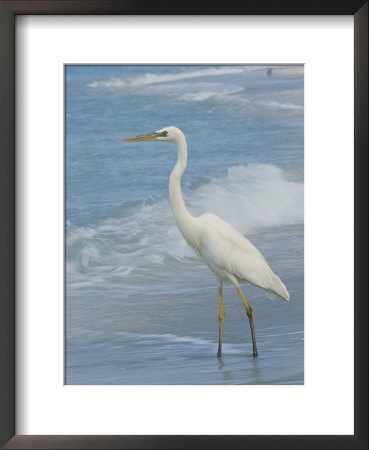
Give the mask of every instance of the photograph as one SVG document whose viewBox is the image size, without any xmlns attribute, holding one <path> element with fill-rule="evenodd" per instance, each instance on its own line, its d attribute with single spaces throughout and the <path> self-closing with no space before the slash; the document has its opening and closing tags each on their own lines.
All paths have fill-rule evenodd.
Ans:
<svg viewBox="0 0 369 450">
<path fill-rule="evenodd" d="M 298 448 L 363 448 L 368 446 L 367 341 L 368 133 L 368 0 L 315 2 L 225 2 L 33 1 L 0 1 L 1 107 L 0 142 L 2 256 L 0 442 L 0 448 L 170 448 Z"/>
<path fill-rule="evenodd" d="M 65 385 L 304 385 L 304 64 L 225 65 L 126 65 L 68 64 L 64 65 L 65 203 Z"/>
</svg>

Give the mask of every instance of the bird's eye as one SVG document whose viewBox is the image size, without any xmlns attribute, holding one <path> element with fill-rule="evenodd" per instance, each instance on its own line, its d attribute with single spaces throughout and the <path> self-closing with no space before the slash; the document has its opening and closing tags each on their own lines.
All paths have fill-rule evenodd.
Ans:
<svg viewBox="0 0 369 450">
<path fill-rule="evenodd" d="M 159 136 L 161 137 L 165 137 L 169 134 L 168 133 L 167 131 L 163 131 L 162 134 L 161 132 Z"/>
</svg>

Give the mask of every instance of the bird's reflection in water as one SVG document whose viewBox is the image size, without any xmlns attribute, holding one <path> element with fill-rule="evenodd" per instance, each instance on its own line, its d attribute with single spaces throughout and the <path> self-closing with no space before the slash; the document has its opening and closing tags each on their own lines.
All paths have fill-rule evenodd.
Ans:
<svg viewBox="0 0 369 450">
<path fill-rule="evenodd" d="M 261 361 L 257 358 L 249 357 L 247 368 L 239 370 L 244 375 L 239 377 L 245 381 L 239 384 L 248 384 L 248 380 L 252 379 L 255 382 L 252 384 L 259 384 L 257 380 L 261 380 L 261 375 L 259 361 Z M 222 372 L 223 378 L 223 384 L 234 384 L 234 360 L 230 363 L 227 362 L 227 358 L 218 357 L 218 371 Z"/>
<path fill-rule="evenodd" d="M 218 357 L 218 363 L 219 361 L 218 368 L 219 370 L 223 372 L 223 379 L 225 384 L 230 384 L 231 382 L 232 375 L 230 370 L 227 370 L 227 363 L 224 361 L 222 357 Z"/>
</svg>

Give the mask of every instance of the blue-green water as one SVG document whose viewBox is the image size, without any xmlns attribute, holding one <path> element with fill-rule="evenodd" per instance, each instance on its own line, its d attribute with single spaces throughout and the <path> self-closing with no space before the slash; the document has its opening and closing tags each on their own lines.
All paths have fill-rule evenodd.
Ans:
<svg viewBox="0 0 369 450">
<path fill-rule="evenodd" d="M 303 181 L 304 141 L 303 66 L 66 66 L 66 384 L 300 384 L 304 383 L 303 300 Z M 218 333 L 218 299 L 216 282 L 212 274 L 182 238 L 173 219 L 168 198 L 168 179 L 177 157 L 175 146 L 160 142 L 121 143 L 122 138 L 157 130 L 169 125 L 177 126 L 185 133 L 189 149 L 188 165 L 182 183 L 185 201 L 191 213 L 197 215 L 210 211 L 229 221 L 252 241 L 264 255 L 272 268 L 282 279 L 291 295 L 291 301 L 286 303 L 251 285 L 244 284 L 243 289 L 254 311 L 258 358 L 253 358 L 250 330 L 243 304 L 232 286 L 224 286 L 226 317 L 222 358 L 216 358 Z"/>
</svg>

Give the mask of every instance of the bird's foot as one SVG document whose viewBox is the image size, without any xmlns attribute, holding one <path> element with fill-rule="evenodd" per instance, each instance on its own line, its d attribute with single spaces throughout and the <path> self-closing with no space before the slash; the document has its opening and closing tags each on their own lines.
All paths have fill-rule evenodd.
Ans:
<svg viewBox="0 0 369 450">
<path fill-rule="evenodd" d="M 257 350 L 254 350 L 253 353 L 253 357 L 257 357 L 258 355 L 258 354 Z"/>
</svg>

